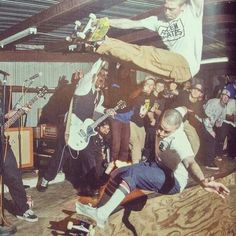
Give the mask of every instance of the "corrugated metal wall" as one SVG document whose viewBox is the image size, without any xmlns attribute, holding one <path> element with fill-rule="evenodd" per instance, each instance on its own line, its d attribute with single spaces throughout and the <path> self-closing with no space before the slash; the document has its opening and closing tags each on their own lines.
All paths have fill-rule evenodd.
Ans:
<svg viewBox="0 0 236 236">
<path fill-rule="evenodd" d="M 57 86 L 58 80 L 60 76 L 65 75 L 68 81 L 70 81 L 72 73 L 77 69 L 82 69 L 86 73 L 90 69 L 92 64 L 88 63 L 65 63 L 57 62 L 59 63 L 27 62 L 0 62 L 0 69 L 10 74 L 7 79 L 7 85 L 20 85 L 20 86 L 24 85 L 24 81 L 32 76 L 37 73 L 42 72 L 42 76 L 35 79 L 31 87 L 41 87 L 45 85 L 49 88 L 54 88 Z M 47 94 L 45 99 L 40 98 L 33 106 L 31 111 L 28 113 L 27 122 L 27 126 L 31 126 L 33 127 L 37 125 L 37 114 L 38 108 L 42 108 L 47 102 L 51 94 Z M 23 100 L 20 104 L 24 104 L 27 102 L 37 94 L 31 93 L 26 93 Z M 13 93 L 12 102 L 13 106 L 17 102 L 19 98 L 22 94 L 20 93 Z M 0 78 L 2 81 L 2 77 L 0 74 Z"/>
</svg>

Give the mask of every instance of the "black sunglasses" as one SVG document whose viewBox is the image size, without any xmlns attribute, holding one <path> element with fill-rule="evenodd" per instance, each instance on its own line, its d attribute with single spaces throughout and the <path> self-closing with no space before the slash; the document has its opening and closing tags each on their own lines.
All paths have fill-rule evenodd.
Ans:
<svg viewBox="0 0 236 236">
<path fill-rule="evenodd" d="M 156 134 L 158 134 L 158 131 L 165 132 L 163 133 L 168 134 L 172 132 L 174 130 L 169 131 L 165 129 L 160 125 L 157 127 Z"/>
</svg>

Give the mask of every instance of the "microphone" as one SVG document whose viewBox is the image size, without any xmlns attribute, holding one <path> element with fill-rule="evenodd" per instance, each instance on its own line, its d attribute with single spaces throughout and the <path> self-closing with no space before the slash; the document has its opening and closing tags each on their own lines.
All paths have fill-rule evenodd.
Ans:
<svg viewBox="0 0 236 236">
<path fill-rule="evenodd" d="M 42 72 L 40 72 L 32 76 L 28 79 L 24 80 L 24 82 L 31 81 L 35 80 L 37 77 L 41 77 L 42 76 Z"/>
<path fill-rule="evenodd" d="M 5 76 L 9 76 L 10 74 L 4 71 L 0 70 L 0 74 L 1 74 Z"/>
</svg>

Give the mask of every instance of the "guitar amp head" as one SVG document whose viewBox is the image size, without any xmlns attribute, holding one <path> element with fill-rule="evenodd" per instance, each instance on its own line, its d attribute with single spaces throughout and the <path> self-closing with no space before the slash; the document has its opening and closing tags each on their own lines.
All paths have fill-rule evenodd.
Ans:
<svg viewBox="0 0 236 236">
<path fill-rule="evenodd" d="M 33 128 L 34 138 L 37 139 L 56 139 L 57 137 L 57 127 L 53 125 L 47 124 L 41 124 L 37 127 L 35 127 Z"/>
</svg>

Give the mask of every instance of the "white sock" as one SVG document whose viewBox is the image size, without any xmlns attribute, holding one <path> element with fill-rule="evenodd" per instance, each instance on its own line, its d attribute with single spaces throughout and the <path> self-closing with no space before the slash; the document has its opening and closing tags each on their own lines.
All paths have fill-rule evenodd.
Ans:
<svg viewBox="0 0 236 236">
<path fill-rule="evenodd" d="M 98 208 L 98 215 L 101 215 L 103 219 L 104 218 L 108 218 L 111 213 L 117 208 L 125 197 L 126 195 L 119 189 L 117 189 L 107 203 L 101 207 Z"/>
</svg>

